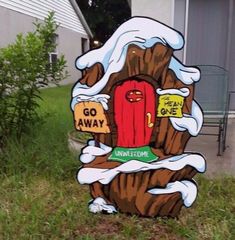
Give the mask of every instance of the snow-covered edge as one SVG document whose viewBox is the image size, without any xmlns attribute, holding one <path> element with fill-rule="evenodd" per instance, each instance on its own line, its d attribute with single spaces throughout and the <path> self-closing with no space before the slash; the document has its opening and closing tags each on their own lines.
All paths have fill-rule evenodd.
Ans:
<svg viewBox="0 0 235 240">
<path fill-rule="evenodd" d="M 155 20 L 143 17 L 134 17 L 122 24 L 102 47 L 88 52 L 80 57 L 76 61 L 76 67 L 81 70 L 88 68 L 97 63 L 101 63 L 104 69 L 105 74 L 103 76 L 98 82 L 91 87 L 89 87 L 79 84 L 76 85 L 73 90 L 73 97 L 80 95 L 93 96 L 101 92 L 107 83 L 112 73 L 119 72 L 123 67 L 125 63 L 128 46 L 131 44 L 138 46 L 143 49 L 150 48 L 157 43 L 160 43 L 166 46 L 170 46 L 172 49 L 177 50 L 182 48 L 184 44 L 184 40 L 181 34 L 173 29 Z M 200 80 L 200 72 L 197 68 L 191 67 L 187 67 L 182 64 L 173 56 L 168 67 L 173 70 L 179 80 L 186 84 L 191 84 Z"/>
<path fill-rule="evenodd" d="M 114 213 L 118 213 L 117 212 L 116 208 L 112 205 L 108 204 L 107 203 L 102 197 L 96 197 L 98 198 L 94 199 L 91 203 L 90 202 L 88 207 L 90 212 L 95 213 L 99 213 L 104 211 L 105 212 L 110 214 Z"/>
<path fill-rule="evenodd" d="M 125 61 L 125 56 L 127 48 L 130 44 L 134 44 L 144 49 L 149 48 L 158 43 L 169 46 L 174 50 L 178 50 L 182 48 L 184 44 L 184 40 L 182 34 L 175 30 L 155 20 L 144 17 L 134 17 L 129 20 L 123 23 L 106 42 L 101 48 L 95 49 L 89 52 L 77 59 L 76 64 L 77 68 L 81 70 L 93 66 L 96 62 L 101 62 L 106 73 L 112 62 L 116 63 L 115 64 L 120 62 L 120 60 Z"/>
<path fill-rule="evenodd" d="M 190 92 L 191 91 L 187 88 L 173 89 L 164 89 L 158 88 L 156 91 L 158 95 L 163 95 L 167 94 L 174 95 L 172 94 L 177 95 L 184 97 L 185 97 L 189 96 Z"/>
<path fill-rule="evenodd" d="M 134 17 L 121 25 L 102 47 L 88 52 L 80 57 L 76 61 L 76 67 L 81 70 L 91 67 L 96 63 L 101 63 L 104 69 L 105 74 L 103 76 L 100 81 L 90 88 L 74 88 L 73 97 L 82 94 L 90 96 L 98 94 L 103 89 L 107 83 L 111 74 L 118 72 L 123 68 L 126 58 L 127 50 L 129 45 L 133 44 L 143 49 L 152 48 L 156 43 L 160 43 L 166 46 L 170 46 L 173 50 L 178 50 L 182 48 L 184 44 L 184 40 L 181 34 L 173 29 L 163 24 L 152 19 L 141 17 Z M 186 67 L 183 68 L 180 64 L 177 64 L 177 61 L 174 57 L 170 60 L 172 61 L 171 68 L 175 69 L 176 73 L 180 80 L 188 82 L 187 78 L 188 78 L 190 74 L 184 74 Z M 180 74 L 181 68 L 184 72 Z M 190 79 L 194 79 L 196 77 L 190 77 Z M 193 72 L 190 67 L 189 71 Z"/>
<path fill-rule="evenodd" d="M 171 60 L 169 65 L 169 69 L 173 70 L 179 80 L 181 80 L 184 84 L 189 85 L 195 83 L 193 82 L 198 82 L 200 79 L 200 71 L 198 68 L 185 66 L 177 59 L 173 56 L 172 55 Z"/>
<path fill-rule="evenodd" d="M 176 130 L 181 131 L 186 131 L 186 130 L 193 136 L 197 136 L 199 133 L 202 127 L 203 123 L 203 114 L 201 109 L 197 103 L 194 101 L 192 102 L 192 107 L 191 114 L 183 114 L 183 117 L 181 118 L 170 117 L 170 120 L 172 125 Z"/>
<path fill-rule="evenodd" d="M 83 163 L 89 163 L 93 161 L 97 156 L 100 156 L 105 155 L 111 152 L 112 151 L 112 147 L 110 147 L 100 142 L 99 143 L 100 148 L 95 146 L 95 141 L 93 140 L 89 140 L 87 144 L 87 146 L 82 149 L 80 157 L 80 161 Z"/>
<path fill-rule="evenodd" d="M 205 160 L 201 155 L 197 154 L 188 153 L 188 154 L 177 155 L 163 160 L 151 163 L 146 163 L 135 160 L 131 160 L 125 163 L 124 163 L 117 167 L 111 169 L 89 168 L 81 168 L 78 172 L 77 179 L 80 184 L 91 184 L 98 181 L 102 184 L 107 184 L 111 182 L 119 173 L 131 173 L 143 171 L 162 169 L 168 169 L 173 171 L 177 171 L 182 169 L 186 166 L 191 166 L 201 173 L 205 172 L 206 168 L 206 164 Z"/>
<path fill-rule="evenodd" d="M 189 207 L 193 204 L 196 199 L 197 195 L 197 185 L 191 181 L 185 180 L 181 181 L 177 181 L 173 182 L 167 184 L 165 188 L 155 188 L 148 190 L 148 192 L 155 195 L 164 194 L 168 194 L 178 192 L 180 192 L 182 197 L 183 202 L 185 207 Z"/>
</svg>

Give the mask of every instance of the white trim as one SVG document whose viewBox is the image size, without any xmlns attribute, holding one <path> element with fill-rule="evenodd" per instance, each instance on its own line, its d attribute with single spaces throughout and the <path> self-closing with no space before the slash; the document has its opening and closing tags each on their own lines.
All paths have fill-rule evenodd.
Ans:
<svg viewBox="0 0 235 240">
<path fill-rule="evenodd" d="M 74 9 L 82 24 L 90 38 L 93 38 L 93 34 L 92 34 L 91 30 L 88 25 L 85 18 L 84 17 L 81 10 L 80 9 L 76 1 L 74 0 L 69 0 L 70 3 Z"/>
<path fill-rule="evenodd" d="M 188 30 L 188 24 L 189 8 L 189 0 L 186 0 L 186 4 L 185 17 L 185 29 L 184 33 L 185 43 L 183 54 L 183 63 L 186 64 L 187 50 L 187 46 Z"/>
<path fill-rule="evenodd" d="M 58 59 L 58 52 L 50 52 L 49 55 L 49 61 L 51 65 L 52 63 L 52 55 L 56 55 Z"/>
</svg>

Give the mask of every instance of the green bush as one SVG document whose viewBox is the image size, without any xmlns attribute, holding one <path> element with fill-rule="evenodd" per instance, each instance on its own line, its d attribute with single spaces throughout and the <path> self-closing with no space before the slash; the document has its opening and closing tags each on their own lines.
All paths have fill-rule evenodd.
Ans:
<svg viewBox="0 0 235 240">
<path fill-rule="evenodd" d="M 40 97 L 40 88 L 46 86 L 50 83 L 57 84 L 68 76 L 67 71 L 65 71 L 66 63 L 65 59 L 63 55 L 58 58 L 56 62 L 51 63 L 49 59 L 49 53 L 53 52 L 56 47 L 55 38 L 58 26 L 54 19 L 54 13 L 52 12 L 45 19 L 43 23 L 36 22 L 34 23 L 36 30 L 28 33 L 24 36 L 21 34 L 17 35 L 16 42 L 5 48 L 0 49 L 0 120 L 0 148 L 6 141 L 7 137 L 13 135 L 20 139 L 23 133 L 27 132 L 29 127 L 40 120 L 38 112 L 38 100 Z"/>
</svg>

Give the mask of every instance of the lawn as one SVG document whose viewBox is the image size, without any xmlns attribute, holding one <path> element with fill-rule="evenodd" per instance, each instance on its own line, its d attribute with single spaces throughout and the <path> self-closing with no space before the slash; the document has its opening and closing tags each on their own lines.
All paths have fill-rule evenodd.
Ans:
<svg viewBox="0 0 235 240">
<path fill-rule="evenodd" d="M 201 176 L 196 177 L 199 187 L 199 194 L 196 202 L 191 209 L 183 209 L 178 219 L 156 219 L 140 218 L 136 216 L 128 216 L 124 214 L 108 215 L 99 214 L 95 215 L 88 212 L 87 203 L 90 199 L 88 187 L 77 184 L 75 176 L 79 163 L 78 159 L 69 152 L 67 145 L 67 134 L 73 127 L 73 120 L 69 107 L 71 86 L 60 87 L 47 89 L 42 91 L 41 114 L 46 116 L 45 123 L 33 126 L 30 134 L 24 136 L 21 142 L 17 143 L 14 139 L 9 139 L 8 147 L 0 159 L 0 239 L 6 240 L 44 239 L 140 239 L 222 239 L 235 239 L 235 178 L 226 176 L 211 180 Z"/>
</svg>

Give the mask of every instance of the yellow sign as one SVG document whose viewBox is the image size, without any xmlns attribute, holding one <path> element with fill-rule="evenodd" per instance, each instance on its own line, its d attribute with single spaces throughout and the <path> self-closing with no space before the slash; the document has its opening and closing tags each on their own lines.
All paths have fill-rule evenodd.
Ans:
<svg viewBox="0 0 235 240">
<path fill-rule="evenodd" d="M 82 131 L 97 133 L 110 133 L 110 131 L 104 111 L 104 110 L 101 104 L 96 102 L 89 101 L 87 102 L 82 102 L 75 105 L 74 114 L 75 122 L 75 126 L 77 130 Z"/>
<path fill-rule="evenodd" d="M 182 109 L 184 102 L 184 97 L 177 95 L 164 94 L 164 95 L 159 96 L 159 101 L 157 117 L 176 117 L 180 118 L 184 115 L 182 113 Z"/>
</svg>

